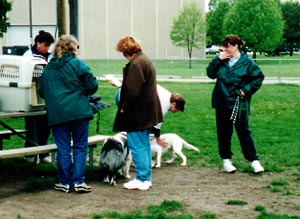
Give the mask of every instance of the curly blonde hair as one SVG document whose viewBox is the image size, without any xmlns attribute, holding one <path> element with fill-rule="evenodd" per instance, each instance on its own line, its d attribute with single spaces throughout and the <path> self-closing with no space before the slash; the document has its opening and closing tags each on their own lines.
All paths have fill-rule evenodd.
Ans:
<svg viewBox="0 0 300 219">
<path fill-rule="evenodd" d="M 116 50 L 123 53 L 124 55 L 128 55 L 131 56 L 136 53 L 142 51 L 140 43 L 137 39 L 132 36 L 123 36 L 118 42 L 116 46 Z"/>
<path fill-rule="evenodd" d="M 68 54 L 72 55 L 76 57 L 79 55 L 78 52 L 79 44 L 77 40 L 74 36 L 68 35 L 62 35 L 56 43 L 53 52 L 53 56 L 58 56 L 56 57 L 61 58 L 63 54 Z"/>
</svg>

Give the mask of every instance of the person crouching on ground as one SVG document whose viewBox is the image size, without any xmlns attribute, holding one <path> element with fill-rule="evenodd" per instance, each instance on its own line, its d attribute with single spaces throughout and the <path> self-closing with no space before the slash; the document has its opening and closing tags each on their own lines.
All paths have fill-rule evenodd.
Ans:
<svg viewBox="0 0 300 219">
<path fill-rule="evenodd" d="M 175 112 L 184 112 L 185 107 L 185 103 L 186 103 L 184 98 L 181 94 L 177 93 L 172 93 L 165 88 L 160 85 L 157 85 L 157 91 L 162 109 L 162 113 L 164 118 L 167 112 L 177 113 Z M 164 139 L 160 138 L 160 133 L 161 127 L 163 123 L 162 122 L 157 124 L 153 127 L 151 131 L 156 139 L 158 144 L 162 147 L 166 147 L 168 144 Z M 119 105 L 120 99 L 120 91 L 122 84 L 122 83 L 113 76 L 112 75 L 108 75 L 109 82 L 114 86 L 119 88 L 116 93 L 115 96 L 115 101 L 117 106 Z"/>
</svg>

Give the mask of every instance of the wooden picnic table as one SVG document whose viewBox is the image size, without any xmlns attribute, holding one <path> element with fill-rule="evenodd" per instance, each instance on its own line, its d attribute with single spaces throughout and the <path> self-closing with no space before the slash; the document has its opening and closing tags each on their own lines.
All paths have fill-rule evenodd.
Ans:
<svg viewBox="0 0 300 219">
<path fill-rule="evenodd" d="M 5 122 L 1 120 L 1 119 L 6 118 L 17 118 L 21 117 L 34 116 L 45 115 L 47 111 L 43 110 L 42 111 L 38 111 L 18 112 L 0 112 L 0 124 L 2 126 L 6 129 L 5 131 L 1 131 L 0 134 L 0 150 L 4 149 L 3 148 L 3 144 L 2 140 L 5 139 L 10 139 L 11 134 L 12 135 L 16 135 L 22 139 L 32 141 L 33 144 L 37 146 L 39 145 L 36 143 L 38 138 L 38 131 L 36 127 L 37 127 L 37 122 L 34 118 L 34 126 L 33 124 L 34 130 L 34 136 L 35 136 L 33 141 L 30 139 L 26 139 L 26 137 L 22 134 L 26 133 L 27 130 L 17 130 L 9 125 Z"/>
</svg>

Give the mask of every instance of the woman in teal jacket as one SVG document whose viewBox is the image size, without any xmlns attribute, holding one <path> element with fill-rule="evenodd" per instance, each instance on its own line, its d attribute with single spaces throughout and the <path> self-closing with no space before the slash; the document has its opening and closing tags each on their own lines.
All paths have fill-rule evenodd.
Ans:
<svg viewBox="0 0 300 219">
<path fill-rule="evenodd" d="M 207 74 L 209 78 L 216 79 L 215 86 L 212 95 L 212 107 L 216 109 L 216 119 L 219 153 L 220 156 L 223 160 L 224 172 L 235 172 L 236 168 L 231 163 L 232 154 L 231 147 L 231 139 L 233 132 L 233 126 L 234 126 L 239 139 L 243 154 L 246 159 L 251 162 L 251 165 L 255 173 L 264 172 L 263 168 L 258 160 L 254 143 L 248 124 L 250 108 L 251 97 L 260 87 L 264 79 L 264 76 L 261 70 L 252 59 L 249 58 L 245 53 L 240 50 L 244 43 L 240 38 L 234 35 L 229 35 L 222 41 L 222 45 L 224 48 L 224 52 L 213 58 L 211 63 L 207 66 Z"/>
<path fill-rule="evenodd" d="M 88 130 L 89 122 L 93 117 L 93 112 L 88 100 L 88 95 L 94 94 L 98 88 L 98 81 L 92 74 L 89 68 L 84 62 L 77 58 L 78 54 L 78 42 L 73 36 L 62 35 L 54 47 L 53 57 L 44 70 L 41 76 L 38 91 L 41 97 L 45 99 L 46 110 L 48 117 L 48 123 L 52 129 L 54 140 L 58 149 L 57 157 L 58 169 L 60 177 L 60 183 L 55 184 L 55 189 L 65 192 L 69 192 L 74 183 L 74 190 L 78 192 L 91 192 L 91 187 L 86 184 L 84 180 L 84 176 L 88 141 Z M 73 141 L 73 159 L 71 156 L 71 138 Z"/>
</svg>

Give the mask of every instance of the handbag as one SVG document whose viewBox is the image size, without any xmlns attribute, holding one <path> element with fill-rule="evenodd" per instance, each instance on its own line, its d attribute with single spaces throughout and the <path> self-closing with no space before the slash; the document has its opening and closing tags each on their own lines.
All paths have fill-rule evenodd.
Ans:
<svg viewBox="0 0 300 219">
<path fill-rule="evenodd" d="M 101 96 L 97 95 L 93 94 L 95 95 L 90 95 L 88 96 L 88 100 L 93 112 L 93 114 L 96 114 L 97 112 L 96 130 L 96 133 L 99 134 L 100 120 L 100 110 L 102 110 L 108 107 L 110 107 L 110 105 L 106 103 L 101 100 Z"/>
<path fill-rule="evenodd" d="M 110 106 L 110 105 L 106 103 L 101 100 L 101 96 L 97 95 L 93 94 L 95 95 L 90 95 L 88 96 L 88 100 L 92 109 L 94 115 L 95 114 L 99 112 L 99 111 L 104 109 L 105 108 Z"/>
</svg>

